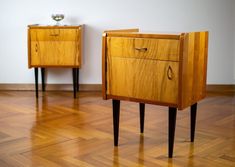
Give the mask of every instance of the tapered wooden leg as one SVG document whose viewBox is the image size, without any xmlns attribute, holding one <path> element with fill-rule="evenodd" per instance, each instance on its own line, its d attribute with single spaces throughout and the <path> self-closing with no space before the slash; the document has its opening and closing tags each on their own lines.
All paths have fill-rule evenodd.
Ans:
<svg viewBox="0 0 235 167">
<path fill-rule="evenodd" d="M 41 68 L 41 74 L 42 86 L 42 90 L 44 93 L 45 89 L 45 68 Z"/>
<path fill-rule="evenodd" d="M 35 76 L 35 88 L 36 98 L 38 98 L 38 68 L 34 68 Z"/>
<path fill-rule="evenodd" d="M 140 132 L 143 133 L 144 131 L 144 125 L 145 111 L 145 104 L 143 103 L 139 103 L 140 115 Z"/>
<path fill-rule="evenodd" d="M 112 100 L 113 110 L 113 123 L 114 139 L 114 146 L 118 146 L 118 142 L 119 130 L 119 124 L 120 108 L 120 100 Z"/>
<path fill-rule="evenodd" d="M 171 158 L 172 158 L 173 154 L 174 143 L 175 129 L 176 122 L 177 108 L 175 108 L 169 107 L 169 118 L 168 133 L 168 143 L 169 141 L 168 145 L 169 143 L 168 150 L 168 157 Z"/>
<path fill-rule="evenodd" d="M 74 98 L 76 98 L 77 82 L 77 78 L 75 77 L 77 77 L 76 72 L 77 74 L 76 70 L 77 72 L 76 68 L 73 68 L 73 88 Z"/>
<path fill-rule="evenodd" d="M 197 103 L 196 103 L 192 105 L 191 108 L 190 114 L 191 122 L 191 142 L 194 142 L 195 131 L 196 121 L 197 105 Z"/>
<path fill-rule="evenodd" d="M 77 88 L 76 90 L 78 93 L 79 89 L 79 68 L 77 68 L 76 70 L 76 74 L 77 84 Z"/>
</svg>

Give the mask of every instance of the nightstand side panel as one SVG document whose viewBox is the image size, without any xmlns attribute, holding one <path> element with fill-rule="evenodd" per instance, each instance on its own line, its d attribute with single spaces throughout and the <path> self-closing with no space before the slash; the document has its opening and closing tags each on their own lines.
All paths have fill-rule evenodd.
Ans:
<svg viewBox="0 0 235 167">
<path fill-rule="evenodd" d="M 208 41 L 208 32 L 194 32 L 192 33 L 186 33 L 184 36 L 184 44 L 183 48 L 184 48 L 182 61 L 182 65 L 181 90 L 182 90 L 181 103 L 179 107 L 179 109 L 183 109 L 187 107 L 192 105 L 202 99 L 206 96 L 206 83 L 207 67 L 207 63 Z"/>
</svg>

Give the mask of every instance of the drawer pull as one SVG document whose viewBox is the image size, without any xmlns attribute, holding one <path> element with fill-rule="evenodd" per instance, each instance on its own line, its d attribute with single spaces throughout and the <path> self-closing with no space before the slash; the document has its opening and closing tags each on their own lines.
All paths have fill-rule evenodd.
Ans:
<svg viewBox="0 0 235 167">
<path fill-rule="evenodd" d="M 147 50 L 147 48 L 136 48 L 134 49 L 142 52 L 148 51 Z"/>
<path fill-rule="evenodd" d="M 50 36 L 59 36 L 59 34 L 50 34 Z"/>
<path fill-rule="evenodd" d="M 171 67 L 172 66 L 169 66 L 167 72 L 167 76 L 169 80 L 172 80 L 173 78 L 173 71 Z"/>
</svg>

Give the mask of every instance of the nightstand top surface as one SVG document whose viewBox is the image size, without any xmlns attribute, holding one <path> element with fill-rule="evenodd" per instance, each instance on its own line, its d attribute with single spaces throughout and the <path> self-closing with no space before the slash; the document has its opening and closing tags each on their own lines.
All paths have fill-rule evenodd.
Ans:
<svg viewBox="0 0 235 167">
<path fill-rule="evenodd" d="M 139 29 L 127 29 L 125 30 L 112 30 L 104 31 L 103 36 L 110 37 L 123 37 L 140 38 L 155 38 L 170 39 L 174 39 L 179 40 L 181 35 L 183 35 L 190 32 L 157 32 L 140 32 Z M 197 32 L 192 32 L 195 33 Z"/>
<path fill-rule="evenodd" d="M 183 33 L 164 33 L 160 32 L 162 33 L 145 32 L 106 32 L 102 35 L 104 36 L 111 37 L 125 37 L 142 38 L 164 38 L 175 39 L 179 39 L 181 34 Z"/>
<path fill-rule="evenodd" d="M 31 28 L 39 29 L 48 29 L 52 28 L 50 29 L 61 28 L 66 28 L 64 29 L 69 28 L 78 28 L 83 26 L 85 25 L 57 25 L 59 26 L 55 25 L 45 25 L 35 24 L 31 24 L 33 25 L 28 25 L 28 29 L 29 28 L 33 29 Z"/>
</svg>

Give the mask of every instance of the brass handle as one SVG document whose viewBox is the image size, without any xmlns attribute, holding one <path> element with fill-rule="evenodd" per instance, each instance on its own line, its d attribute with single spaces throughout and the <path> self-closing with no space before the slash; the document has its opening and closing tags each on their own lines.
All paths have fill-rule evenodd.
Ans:
<svg viewBox="0 0 235 167">
<path fill-rule="evenodd" d="M 171 67 L 172 66 L 169 66 L 167 72 L 167 76 L 169 80 L 172 80 L 173 78 L 173 71 Z"/>
<path fill-rule="evenodd" d="M 38 50 L 38 46 L 36 42 L 35 51 L 36 53 Z"/>
<path fill-rule="evenodd" d="M 147 48 L 135 48 L 135 50 L 142 51 L 143 52 L 147 51 Z"/>
<path fill-rule="evenodd" d="M 59 36 L 59 34 L 50 34 L 50 36 Z"/>
</svg>

